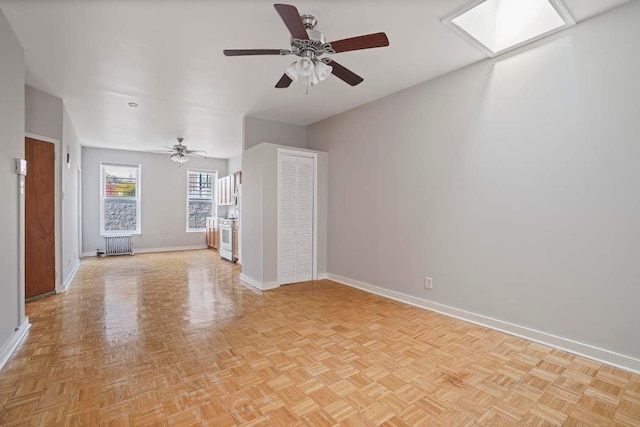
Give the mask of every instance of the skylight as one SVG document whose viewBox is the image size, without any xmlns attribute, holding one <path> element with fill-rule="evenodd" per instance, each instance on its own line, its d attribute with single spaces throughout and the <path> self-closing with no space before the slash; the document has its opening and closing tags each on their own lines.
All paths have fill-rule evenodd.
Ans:
<svg viewBox="0 0 640 427">
<path fill-rule="evenodd" d="M 471 6 L 443 21 L 459 32 L 491 56 L 495 56 L 546 36 L 575 24 L 575 22 L 559 0 L 484 0 L 474 2 Z"/>
</svg>

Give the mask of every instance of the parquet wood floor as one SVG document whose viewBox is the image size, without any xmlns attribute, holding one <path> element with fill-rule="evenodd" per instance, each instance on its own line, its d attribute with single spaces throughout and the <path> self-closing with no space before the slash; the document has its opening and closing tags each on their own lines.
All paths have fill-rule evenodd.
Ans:
<svg viewBox="0 0 640 427">
<path fill-rule="evenodd" d="M 291 285 L 263 293 L 242 285 L 238 278 L 239 268 L 219 260 L 215 251 L 194 251 L 85 260 L 69 292 L 29 303 L 26 309 L 33 326 L 24 344 L 0 373 L 0 424 L 4 426 L 29 425 L 109 426 L 128 425 L 304 425 L 385 426 L 544 425 L 605 425 L 640 426 L 640 376 L 596 363 L 567 353 L 326 281 Z"/>
</svg>

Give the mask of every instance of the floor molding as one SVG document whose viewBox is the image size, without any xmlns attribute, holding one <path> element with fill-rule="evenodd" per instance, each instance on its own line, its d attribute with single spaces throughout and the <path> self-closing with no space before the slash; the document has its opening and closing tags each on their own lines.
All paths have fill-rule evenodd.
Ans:
<svg viewBox="0 0 640 427">
<path fill-rule="evenodd" d="M 9 339 L 0 350 L 0 370 L 1 370 L 25 338 L 31 326 L 29 322 L 29 318 L 25 317 L 24 321 L 22 323 L 14 332 Z"/>
<path fill-rule="evenodd" d="M 157 248 L 140 248 L 136 249 L 134 245 L 134 253 L 151 253 L 164 252 L 181 251 L 196 250 L 207 249 L 207 244 L 201 244 L 203 245 L 181 246 L 159 247 Z"/>
<path fill-rule="evenodd" d="M 76 274 L 79 269 L 81 263 L 79 259 L 77 259 L 75 264 L 66 280 L 64 281 L 63 286 L 61 292 L 66 292 L 70 287 L 72 282 L 75 277 Z"/>
<path fill-rule="evenodd" d="M 442 304 L 373 285 L 345 277 L 329 273 L 327 275 L 330 280 L 371 293 L 435 312 L 512 335 L 552 347 L 605 364 L 636 373 L 640 373 L 640 359 L 624 355 L 566 338 L 485 316 Z"/>
<path fill-rule="evenodd" d="M 166 252 L 196 250 L 207 249 L 206 243 L 201 245 L 181 246 L 158 247 L 154 248 L 134 248 L 134 254 Z M 84 257 L 97 257 L 97 250 L 92 252 L 83 252 Z"/>
<path fill-rule="evenodd" d="M 261 282 L 246 275 L 241 272 L 239 279 L 248 284 L 260 290 L 268 290 L 276 288 L 280 286 L 275 282 Z"/>
</svg>

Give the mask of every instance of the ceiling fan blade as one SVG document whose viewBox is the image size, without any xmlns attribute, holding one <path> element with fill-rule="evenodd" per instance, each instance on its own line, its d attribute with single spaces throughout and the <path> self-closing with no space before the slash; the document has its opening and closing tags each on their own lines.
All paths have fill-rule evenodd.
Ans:
<svg viewBox="0 0 640 427">
<path fill-rule="evenodd" d="M 188 153 L 189 158 L 190 157 L 194 157 L 206 159 L 208 157 L 206 156 L 201 154 L 195 153 Z"/>
<path fill-rule="evenodd" d="M 275 86 L 277 88 L 288 88 L 291 84 L 293 80 L 286 74 L 283 74 L 283 75 L 280 80 L 279 80 Z"/>
<path fill-rule="evenodd" d="M 146 150 L 145 152 L 153 153 L 164 154 L 170 154 L 176 152 L 173 150 Z"/>
<path fill-rule="evenodd" d="M 294 39 L 299 39 L 308 40 L 309 38 L 306 30 L 303 24 L 298 11 L 296 7 L 292 5 L 282 4 L 274 4 L 274 7 L 284 22 L 288 29 Z"/>
<path fill-rule="evenodd" d="M 188 155 L 202 155 L 206 154 L 206 151 L 200 150 L 187 150 L 184 152 Z"/>
<path fill-rule="evenodd" d="M 339 78 L 350 85 L 355 86 L 361 83 L 364 79 L 343 66 L 339 64 L 335 61 L 331 60 L 328 64 L 332 67 L 332 74 Z"/>
<path fill-rule="evenodd" d="M 389 46 L 389 41 L 384 31 L 379 33 L 369 34 L 356 37 L 339 40 L 331 42 L 330 44 L 333 50 L 337 53 L 365 49 Z"/>
<path fill-rule="evenodd" d="M 281 49 L 227 49 L 222 51 L 225 56 L 241 56 L 262 55 L 281 55 Z"/>
</svg>

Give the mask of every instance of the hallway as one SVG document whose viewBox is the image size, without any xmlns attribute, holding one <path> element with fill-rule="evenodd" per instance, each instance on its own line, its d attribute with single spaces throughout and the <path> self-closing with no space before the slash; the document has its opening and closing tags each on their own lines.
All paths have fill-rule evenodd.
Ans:
<svg viewBox="0 0 640 427">
<path fill-rule="evenodd" d="M 597 425 L 640 425 L 640 375 L 635 375 L 534 343 L 326 281 L 293 285 L 262 293 L 244 285 L 238 278 L 240 267 L 221 261 L 215 252 L 203 250 L 106 258 L 86 258 L 69 292 L 28 303 L 26 311 L 33 325 L 25 342 L 0 374 L 0 425 L 130 425 L 155 424 L 224 426 L 237 424 L 266 425 L 452 425 L 483 424 L 576 425 L 582 422 Z"/>
</svg>

